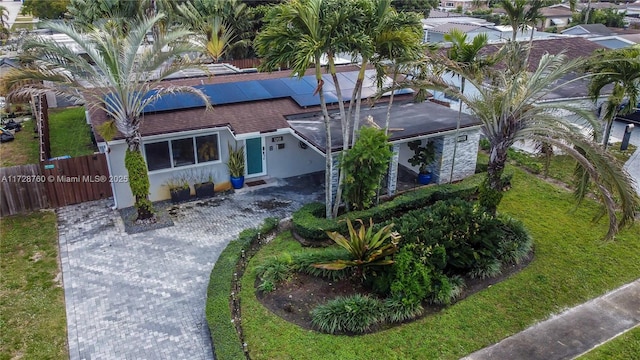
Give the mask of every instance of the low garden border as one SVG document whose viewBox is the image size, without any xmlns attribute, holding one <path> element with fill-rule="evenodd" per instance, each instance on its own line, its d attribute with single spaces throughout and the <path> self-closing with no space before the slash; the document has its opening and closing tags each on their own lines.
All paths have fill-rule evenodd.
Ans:
<svg viewBox="0 0 640 360">
<path fill-rule="evenodd" d="M 469 198 L 476 194 L 486 174 L 476 174 L 454 184 L 445 184 L 434 186 L 430 186 L 404 193 L 379 205 L 366 210 L 349 212 L 334 219 L 328 219 L 324 217 L 325 207 L 323 203 L 312 203 L 305 205 L 293 214 L 293 227 L 294 235 L 298 240 L 305 239 L 305 245 L 316 246 L 321 245 L 328 240 L 326 231 L 335 231 L 341 233 L 347 233 L 347 226 L 345 221 L 339 221 L 347 218 L 351 220 L 360 219 L 372 219 L 374 223 L 394 217 L 396 214 L 423 207 L 439 200 L 454 198 Z"/>
<path fill-rule="evenodd" d="M 244 358 L 249 359 L 241 337 L 241 328 L 239 322 L 239 284 L 237 280 L 241 278 L 245 267 L 254 252 L 262 239 L 268 239 L 276 233 L 279 223 L 276 218 L 267 218 L 260 227 L 243 230 L 236 239 L 231 241 L 219 256 L 211 273 L 208 287 L 205 313 L 214 346 L 214 352 L 217 359 L 239 359 Z M 232 307 L 238 316 L 234 316 L 231 311 Z"/>
</svg>

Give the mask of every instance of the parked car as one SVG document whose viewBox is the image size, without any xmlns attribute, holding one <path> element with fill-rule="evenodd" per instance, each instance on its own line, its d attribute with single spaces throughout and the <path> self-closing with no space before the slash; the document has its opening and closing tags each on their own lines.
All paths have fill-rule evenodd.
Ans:
<svg viewBox="0 0 640 360">
<path fill-rule="evenodd" d="M 0 143 L 3 143 L 12 141 L 15 139 L 13 134 L 8 130 L 4 128 L 0 127 Z"/>
</svg>

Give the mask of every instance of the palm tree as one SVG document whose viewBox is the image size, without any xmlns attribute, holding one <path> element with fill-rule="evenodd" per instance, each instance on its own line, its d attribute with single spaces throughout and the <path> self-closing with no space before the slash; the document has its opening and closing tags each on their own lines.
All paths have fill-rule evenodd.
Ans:
<svg viewBox="0 0 640 360">
<path fill-rule="evenodd" d="M 127 169 L 139 219 L 147 219 L 153 217 L 153 209 L 149 197 L 149 180 L 145 161 L 140 149 L 141 138 L 140 129 L 144 108 L 164 95 L 179 92 L 193 93 L 203 99 L 209 107 L 208 98 L 200 91 L 191 87 L 166 85 L 161 82 L 168 76 L 188 67 L 194 67 L 193 63 L 180 55 L 195 50 L 185 39 L 191 32 L 175 28 L 168 34 L 160 33 L 150 45 L 145 45 L 147 34 L 164 16 L 159 15 L 130 23 L 126 31 L 108 22 L 87 33 L 82 32 L 69 25 L 50 23 L 46 25 L 51 29 L 68 36 L 75 41 L 78 47 L 86 56 L 79 56 L 68 48 L 53 41 L 39 38 L 26 41 L 24 48 L 27 53 L 32 52 L 34 67 L 7 74 L 5 80 L 11 84 L 26 80 L 45 81 L 39 85 L 27 85 L 15 91 L 15 95 L 34 94 L 38 95 L 50 91 L 81 99 L 89 106 L 105 111 L 112 120 L 111 124 L 123 135 L 128 146 L 125 157 L 125 165 Z M 48 81 L 54 84 L 47 86 Z"/>
<path fill-rule="evenodd" d="M 555 146 L 574 158 L 590 177 L 609 217 L 609 229 L 606 239 L 612 239 L 620 228 L 633 222 L 638 204 L 638 199 L 632 185 L 632 180 L 615 159 L 591 139 L 581 133 L 578 127 L 566 119 L 574 115 L 582 125 L 592 129 L 597 127 L 597 121 L 591 111 L 570 104 L 554 102 L 544 102 L 543 98 L 549 92 L 577 81 L 584 77 L 578 77 L 570 81 L 560 81 L 568 74 L 576 71 L 585 65 L 581 60 L 567 61 L 565 55 L 544 55 L 534 72 L 521 71 L 516 73 L 508 71 L 496 71 L 493 75 L 493 83 L 489 86 L 483 86 L 481 78 L 477 80 L 465 69 L 454 63 L 448 65 L 450 69 L 467 78 L 467 81 L 478 89 L 477 95 L 469 97 L 437 78 L 428 80 L 428 85 L 443 88 L 448 92 L 460 98 L 483 125 L 483 131 L 490 144 L 490 150 L 487 177 L 481 186 L 480 201 L 490 212 L 495 213 L 503 195 L 504 182 L 503 175 L 507 159 L 507 151 L 516 141 L 530 140 Z M 619 199 L 621 214 L 620 221 L 617 214 L 616 195 Z M 576 196 L 580 197 L 586 194 L 577 188 Z"/>
<path fill-rule="evenodd" d="M 465 74 L 470 74 L 474 79 L 478 79 L 482 74 L 482 70 L 493 64 L 493 61 L 486 56 L 480 56 L 480 51 L 488 44 L 488 38 L 486 34 L 481 34 L 473 38 L 472 43 L 467 43 L 467 35 L 457 29 L 453 29 L 450 33 L 444 35 L 445 41 L 451 42 L 452 46 L 448 49 L 447 54 L 448 58 L 456 63 L 456 65 L 465 70 Z M 450 173 L 449 181 L 453 181 L 453 174 L 458 142 L 454 141 L 454 146 L 452 162 Z M 456 133 L 455 138 L 457 138 L 460 126 L 463 102 L 460 101 L 457 121 L 456 126 Z M 466 81 L 465 76 L 460 77 L 461 83 L 460 92 L 464 94 Z"/>
<path fill-rule="evenodd" d="M 8 28 L 9 10 L 4 6 L 0 5 L 0 23 L 1 27 Z"/>
<path fill-rule="evenodd" d="M 528 25 L 532 25 L 531 34 L 531 42 L 533 35 L 535 25 L 542 17 L 542 16 L 539 10 L 544 6 L 543 0 L 502 0 L 498 3 L 505 11 L 512 29 L 512 41 L 516 41 L 517 37 L 517 32 L 521 30 L 524 31 Z"/>
<path fill-rule="evenodd" d="M 333 171 L 333 163 L 330 126 L 331 119 L 328 112 L 323 86 L 321 62 L 323 55 L 328 57 L 330 71 L 335 72 L 335 64 L 332 63 L 336 48 L 335 28 L 345 23 L 346 19 L 338 13 L 328 11 L 326 1 L 320 0 L 295 0 L 274 7 L 265 17 L 265 26 L 255 39 L 255 44 L 258 55 L 264 60 L 260 67 L 269 71 L 278 68 L 283 64 L 289 64 L 292 71 L 292 76 L 302 77 L 307 69 L 314 65 L 317 85 L 316 91 L 319 95 L 322 114 L 324 120 L 326 136 L 325 167 L 325 195 L 326 217 L 332 218 L 332 190 L 331 175 Z M 344 109 L 341 116 L 344 120 Z"/>
<path fill-rule="evenodd" d="M 251 35 L 247 30 L 251 27 L 247 5 L 237 0 L 196 0 L 192 2 L 186 2 L 177 6 L 179 19 L 197 34 L 195 39 L 203 49 L 203 53 L 208 55 L 216 62 L 226 54 L 233 53 L 242 48 L 246 49 L 251 47 Z"/>
<path fill-rule="evenodd" d="M 366 69 L 370 61 L 375 65 L 377 72 L 377 78 L 380 88 L 387 73 L 389 62 L 393 63 L 393 72 L 397 73 L 399 62 L 407 62 L 419 59 L 423 49 L 420 45 L 422 34 L 421 23 L 415 13 L 397 12 L 391 5 L 392 0 L 370 0 L 364 2 L 360 7 L 366 9 L 363 15 L 359 41 L 353 44 L 353 55 L 361 57 L 360 68 L 349 106 L 347 118 L 351 119 L 353 114 L 353 133 L 351 139 L 352 146 L 355 143 L 361 105 L 361 93 Z"/>
<path fill-rule="evenodd" d="M 587 66 L 587 70 L 593 74 L 589 87 L 589 92 L 595 103 L 600 98 L 602 90 L 609 85 L 613 85 L 612 93 L 607 97 L 607 101 L 603 106 L 601 116 L 605 122 L 604 127 L 603 146 L 607 147 L 613 122 L 619 113 L 624 114 L 632 112 L 640 100 L 640 46 L 637 45 L 633 47 L 606 51 L 598 50 L 594 55 Z M 622 108 L 621 107 L 626 98 L 629 102 L 629 106 Z"/>
</svg>

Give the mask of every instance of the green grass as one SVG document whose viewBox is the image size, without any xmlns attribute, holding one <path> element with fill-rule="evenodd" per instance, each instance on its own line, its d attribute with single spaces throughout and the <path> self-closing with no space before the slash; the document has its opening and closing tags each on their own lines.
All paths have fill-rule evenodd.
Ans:
<svg viewBox="0 0 640 360">
<path fill-rule="evenodd" d="M 52 157 L 67 155 L 74 157 L 93 154 L 95 149 L 91 141 L 90 132 L 90 126 L 86 124 L 84 107 L 72 107 L 59 110 L 55 109 L 49 111 L 51 148 Z"/>
<path fill-rule="evenodd" d="M 54 280 L 59 272 L 56 221 L 56 215 L 52 212 L 35 212 L 28 215 L 8 217 L 0 220 L 0 296 L 0 360 L 19 359 L 67 359 L 65 307 L 62 286 Z"/>
<path fill-rule="evenodd" d="M 74 157 L 92 154 L 96 150 L 91 140 L 90 127 L 85 120 L 84 107 L 71 107 L 63 109 L 53 109 L 49 112 L 51 153 L 52 157 L 67 155 Z M 33 132 L 34 125 L 32 121 L 27 121 L 23 124 L 23 130 L 15 134 L 15 141 L 0 144 L 0 167 L 39 163 L 39 147 L 37 133 Z"/>
<path fill-rule="evenodd" d="M 636 327 L 628 332 L 610 341 L 582 356 L 578 359 L 585 360 L 625 360 L 638 358 L 640 351 L 640 327 Z"/>
<path fill-rule="evenodd" d="M 590 221 L 599 207 L 589 200 L 575 212 L 571 194 L 517 169 L 512 182 L 514 188 L 506 193 L 499 210 L 523 221 L 534 238 L 535 258 L 529 266 L 519 273 L 438 313 L 408 324 L 378 333 L 354 337 L 328 335 L 302 329 L 274 315 L 255 299 L 255 268 L 266 256 L 299 249 L 299 245 L 285 234 L 263 249 L 252 261 L 242 280 L 242 306 L 244 335 L 253 359 L 354 359 L 354 353 L 360 359 L 380 358 L 389 359 L 456 359 L 501 340 L 555 314 L 640 277 L 640 224 L 622 231 L 615 242 L 604 242 L 600 239 L 606 234 L 606 222 L 594 224 Z"/>
<path fill-rule="evenodd" d="M 37 138 L 33 137 L 38 135 L 32 131 L 34 126 L 33 120 L 22 122 L 22 131 L 16 132 L 14 141 L 0 144 L 0 167 L 4 167 L 38 163 L 39 158 L 38 153 L 39 150 Z"/>
</svg>

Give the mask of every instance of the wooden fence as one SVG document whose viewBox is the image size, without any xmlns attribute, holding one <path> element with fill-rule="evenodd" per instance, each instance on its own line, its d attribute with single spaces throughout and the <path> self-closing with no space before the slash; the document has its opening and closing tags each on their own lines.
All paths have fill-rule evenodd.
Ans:
<svg viewBox="0 0 640 360">
<path fill-rule="evenodd" d="M 44 181 L 46 180 L 42 175 L 40 166 L 36 164 L 0 168 L 0 216 L 12 215 L 48 207 L 48 199 Z"/>
<path fill-rule="evenodd" d="M 228 63 L 241 69 L 252 68 L 257 68 L 260 64 L 261 60 L 257 58 L 251 58 L 249 59 L 224 60 Z"/>
<path fill-rule="evenodd" d="M 0 168 L 0 216 L 6 216 L 49 207 L 55 208 L 78 203 L 106 198 L 112 196 L 111 184 L 105 154 L 95 154 L 80 157 L 42 162 L 38 165 L 33 164 L 4 168 Z"/>
</svg>

